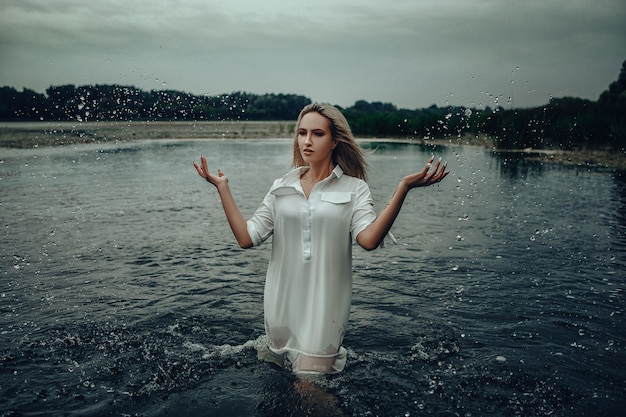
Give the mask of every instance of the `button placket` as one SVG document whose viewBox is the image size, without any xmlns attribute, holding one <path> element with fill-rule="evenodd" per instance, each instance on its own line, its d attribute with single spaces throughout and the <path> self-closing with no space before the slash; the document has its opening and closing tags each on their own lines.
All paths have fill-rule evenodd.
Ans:
<svg viewBox="0 0 626 417">
<path fill-rule="evenodd" d="M 302 205 L 301 211 L 302 229 L 302 235 L 303 243 L 302 241 L 303 249 L 303 260 L 311 260 L 311 210 L 309 205 L 306 200 Z"/>
<path fill-rule="evenodd" d="M 317 198 L 319 188 L 329 181 L 329 177 L 319 183 L 314 185 L 309 195 L 309 198 L 304 200 L 301 209 L 302 232 L 303 258 L 305 260 L 311 260 L 311 220 L 314 210 L 314 203 Z M 303 191 L 302 194 L 304 196 Z"/>
</svg>

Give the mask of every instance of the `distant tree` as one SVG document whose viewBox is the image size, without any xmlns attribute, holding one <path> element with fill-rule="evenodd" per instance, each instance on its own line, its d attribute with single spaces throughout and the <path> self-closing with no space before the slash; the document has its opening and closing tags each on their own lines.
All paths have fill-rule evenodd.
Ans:
<svg viewBox="0 0 626 417">
<path fill-rule="evenodd" d="M 608 147 L 623 151 L 626 145 L 626 60 L 618 76 L 600 96 L 597 102 L 572 97 L 554 98 L 544 106 L 526 109 L 487 108 L 483 110 L 458 107 L 440 107 L 433 105 L 424 109 L 399 109 L 392 103 L 357 101 L 350 107 L 342 109 L 356 135 L 384 137 L 437 138 L 453 138 L 468 134 L 486 134 L 495 138 L 498 148 L 535 148 L 558 147 L 568 149 Z M 69 84 L 49 87 L 43 95 L 27 88 L 20 92 L 11 87 L 0 87 L 0 120 L 95 120 L 289 120 L 294 120 L 301 109 L 312 101 L 305 96 L 289 94 L 253 94 L 239 91 L 215 96 L 191 94 L 173 90 L 160 90 L 144 91 L 132 86 L 114 85 L 77 86 Z"/>
<path fill-rule="evenodd" d="M 47 114 L 47 99 L 44 95 L 29 89 L 25 89 L 21 92 L 11 87 L 0 87 L 0 120 L 44 120 Z"/>
<path fill-rule="evenodd" d="M 608 89 L 603 92 L 598 99 L 598 103 L 600 111 L 604 117 L 604 121 L 607 131 L 607 138 L 610 145 L 614 148 L 623 150 L 626 145 L 626 61 L 624 61 L 617 80 L 611 83 Z"/>
<path fill-rule="evenodd" d="M 619 75 L 617 80 L 613 82 L 609 85 L 608 89 L 603 92 L 600 96 L 598 101 L 602 104 L 607 105 L 615 105 L 619 99 L 623 99 L 626 93 L 626 61 L 624 61 Z"/>
</svg>

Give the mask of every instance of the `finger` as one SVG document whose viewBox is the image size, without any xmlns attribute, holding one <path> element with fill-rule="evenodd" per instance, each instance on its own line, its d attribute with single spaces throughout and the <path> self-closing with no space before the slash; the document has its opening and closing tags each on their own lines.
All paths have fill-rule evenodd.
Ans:
<svg viewBox="0 0 626 417">
<path fill-rule="evenodd" d="M 428 172 L 432 166 L 433 158 L 435 157 L 431 157 L 424 167 L 419 173 L 420 175 L 425 176 Z"/>
<path fill-rule="evenodd" d="M 436 173 L 438 170 L 441 164 L 442 159 L 440 156 L 434 166 L 433 172 Z"/>
<path fill-rule="evenodd" d="M 431 177 L 437 173 L 440 165 L 441 163 L 442 158 L 440 156 L 434 164 L 433 166 L 432 162 L 434 161 L 434 157 L 432 157 L 431 160 L 431 165 L 433 169 L 432 170 L 430 174 Z"/>
<path fill-rule="evenodd" d="M 447 162 L 446 164 L 445 161 L 442 165 L 435 178 L 436 178 L 436 182 L 442 181 L 444 177 L 448 175 L 449 171 L 446 171 Z"/>
<path fill-rule="evenodd" d="M 436 177 L 440 167 L 441 163 L 441 158 L 438 158 L 437 162 L 435 163 L 433 168 L 427 176 L 427 179 L 431 179 L 434 177 Z"/>
<path fill-rule="evenodd" d="M 196 162 L 193 162 L 193 166 L 194 166 L 197 172 L 200 176 L 204 177 L 204 173 L 203 172 Z"/>
<path fill-rule="evenodd" d="M 449 174 L 449 171 L 446 171 L 447 165 L 447 163 L 444 163 L 442 168 L 442 172 L 441 179 L 442 179 Z"/>
<path fill-rule="evenodd" d="M 201 157 L 202 169 L 206 176 L 207 178 L 209 174 L 209 172 L 207 162 L 205 157 L 203 156 L 205 155 L 201 155 Z"/>
</svg>

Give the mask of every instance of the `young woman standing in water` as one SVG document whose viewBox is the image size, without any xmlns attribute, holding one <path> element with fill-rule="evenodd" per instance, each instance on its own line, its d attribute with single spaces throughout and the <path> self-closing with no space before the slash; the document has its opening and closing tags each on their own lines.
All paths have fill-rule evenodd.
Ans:
<svg viewBox="0 0 626 417">
<path fill-rule="evenodd" d="M 269 348 L 274 354 L 286 359 L 295 373 L 337 373 L 344 369 L 347 351 L 341 346 L 350 310 L 352 283 L 351 268 L 353 239 L 366 250 L 372 250 L 379 246 L 394 222 L 409 190 L 438 183 L 448 175 L 440 158 L 435 164 L 432 156 L 422 171 L 403 177 L 389 202 L 377 216 L 374 211 L 370 191 L 366 181 L 366 164 L 362 150 L 355 141 L 345 118 L 339 110 L 330 105 L 312 104 L 305 107 L 298 117 L 293 148 L 293 170 L 274 182 L 259 208 L 248 221 L 243 217 L 229 189 L 227 177 L 219 169 L 216 175 L 209 172 L 206 159 L 202 155 L 200 165 L 193 163 L 198 174 L 216 187 L 233 234 L 242 249 L 257 246 L 273 235 L 271 255 L 267 271 L 264 295 L 265 325 Z"/>
</svg>

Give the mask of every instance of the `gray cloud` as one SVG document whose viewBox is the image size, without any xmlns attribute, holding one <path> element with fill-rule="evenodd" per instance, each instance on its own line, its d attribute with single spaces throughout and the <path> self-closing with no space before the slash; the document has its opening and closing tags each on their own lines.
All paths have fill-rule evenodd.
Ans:
<svg viewBox="0 0 626 417">
<path fill-rule="evenodd" d="M 148 89 L 172 88 L 195 93 L 219 94 L 237 90 L 257 93 L 276 92 L 303 94 L 317 100 L 350 106 L 357 99 L 388 101 L 403 107 L 415 108 L 436 104 L 527 106 L 544 104 L 552 96 L 577 96 L 594 99 L 615 79 L 626 56 L 626 8 L 621 0 L 529 0 L 522 2 L 499 0 L 478 0 L 398 1 L 388 5 L 377 1 L 241 1 L 223 2 L 192 0 L 129 1 L 25 0 L 18 2 L 0 0 L 0 84 L 42 90 L 51 85 L 110 83 L 126 84 Z"/>
</svg>

